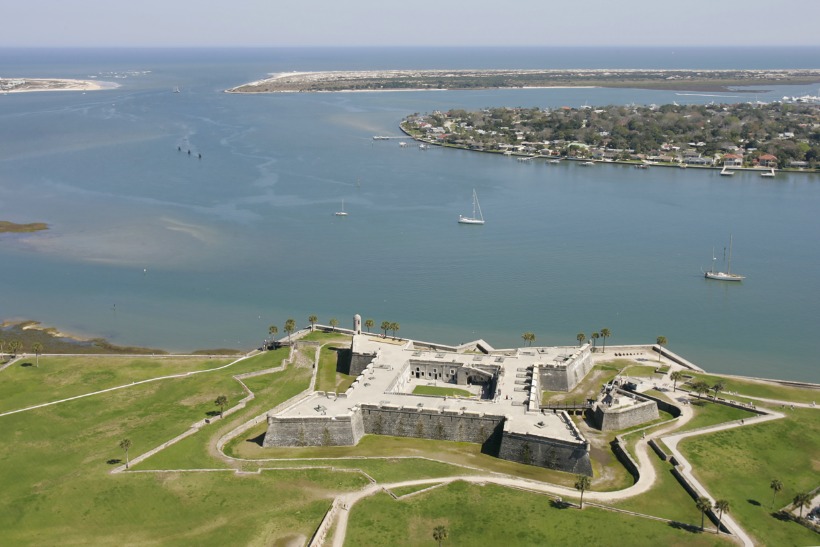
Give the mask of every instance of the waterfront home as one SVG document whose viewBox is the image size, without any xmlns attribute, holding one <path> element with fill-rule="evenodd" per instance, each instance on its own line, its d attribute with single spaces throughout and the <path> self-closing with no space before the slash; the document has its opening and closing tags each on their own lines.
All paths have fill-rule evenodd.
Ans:
<svg viewBox="0 0 820 547">
<path fill-rule="evenodd" d="M 743 156 L 736 154 L 726 154 L 723 158 L 723 167 L 742 167 L 743 163 Z"/>
<path fill-rule="evenodd" d="M 764 154 L 757 158 L 757 164 L 761 167 L 772 168 L 776 168 L 778 161 L 776 156 L 769 154 Z"/>
</svg>

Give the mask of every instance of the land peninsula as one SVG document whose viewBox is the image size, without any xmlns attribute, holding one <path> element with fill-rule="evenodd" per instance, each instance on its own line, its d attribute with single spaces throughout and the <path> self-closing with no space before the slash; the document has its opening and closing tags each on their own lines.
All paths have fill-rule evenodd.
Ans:
<svg viewBox="0 0 820 547">
<path fill-rule="evenodd" d="M 8 221 L 0 221 L 0 233 L 28 233 L 38 231 L 47 230 L 49 226 L 45 223 L 39 222 L 21 224 Z"/>
<path fill-rule="evenodd" d="M 726 91 L 735 86 L 801 85 L 820 82 L 820 69 L 769 70 L 681 70 L 605 69 L 532 69 L 528 70 L 395 70 L 296 72 L 275 74 L 268 78 L 231 88 L 227 92 L 240 93 L 419 90 L 443 90 L 501 88 L 579 87 L 607 87 L 691 91 Z"/>
<path fill-rule="evenodd" d="M 815 170 L 820 166 L 820 104 L 783 102 L 755 103 L 691 105 L 614 106 L 571 108 L 488 108 L 478 111 L 454 110 L 407 116 L 400 124 L 401 130 L 419 141 L 478 151 L 520 155 L 524 157 L 567 158 L 607 161 L 627 161 L 656 164 L 710 167 Z"/>
<path fill-rule="evenodd" d="M 87 80 L 46 78 L 0 78 L 0 92 L 5 93 L 37 92 L 46 91 L 93 91 L 107 89 L 118 85 L 105 82 Z"/>
</svg>

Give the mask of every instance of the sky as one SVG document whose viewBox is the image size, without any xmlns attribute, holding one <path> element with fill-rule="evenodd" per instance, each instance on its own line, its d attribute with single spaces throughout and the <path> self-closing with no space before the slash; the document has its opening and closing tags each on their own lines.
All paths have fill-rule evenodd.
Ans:
<svg viewBox="0 0 820 547">
<path fill-rule="evenodd" d="M 649 0 L 214 0 L 0 0 L 0 47 L 255 47 L 278 46 L 708 46 L 820 46 L 820 0 L 792 0 L 781 4 L 768 0 L 691 0 L 671 2 Z"/>
</svg>

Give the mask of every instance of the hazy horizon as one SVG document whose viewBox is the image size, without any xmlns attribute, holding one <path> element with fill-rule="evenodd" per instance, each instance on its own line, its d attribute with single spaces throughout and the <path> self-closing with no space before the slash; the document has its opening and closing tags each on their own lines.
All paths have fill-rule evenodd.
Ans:
<svg viewBox="0 0 820 547">
<path fill-rule="evenodd" d="M 581 11 L 575 6 L 526 0 L 508 6 L 489 0 L 444 3 L 429 0 L 392 4 L 368 0 L 353 0 L 343 3 L 321 1 L 305 4 L 276 4 L 261 0 L 230 4 L 208 0 L 181 0 L 171 3 L 155 0 L 132 3 L 91 0 L 58 3 L 53 0 L 36 0 L 4 6 L 4 32 L 0 40 L 0 47 L 165 47 L 400 47 L 417 46 L 440 47 L 556 47 L 605 46 L 630 47 L 820 46 L 815 22 L 820 19 L 820 3 L 813 0 L 794 0 L 786 13 L 775 13 L 771 3 L 757 0 L 692 1 L 684 7 L 636 0 L 613 3 L 608 0 L 586 0 Z"/>
</svg>

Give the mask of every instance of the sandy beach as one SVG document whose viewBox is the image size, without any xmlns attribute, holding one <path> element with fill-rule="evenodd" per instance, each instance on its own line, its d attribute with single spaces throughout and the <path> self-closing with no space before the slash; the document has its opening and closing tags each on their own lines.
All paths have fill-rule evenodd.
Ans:
<svg viewBox="0 0 820 547">
<path fill-rule="evenodd" d="M 3 93 L 15 93 L 49 91 L 94 91 L 117 88 L 119 84 L 108 82 L 88 80 L 64 79 L 41 79 L 19 78 L 0 78 L 0 91 Z"/>
</svg>

